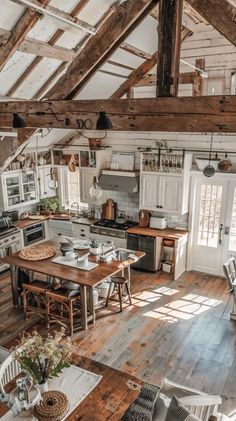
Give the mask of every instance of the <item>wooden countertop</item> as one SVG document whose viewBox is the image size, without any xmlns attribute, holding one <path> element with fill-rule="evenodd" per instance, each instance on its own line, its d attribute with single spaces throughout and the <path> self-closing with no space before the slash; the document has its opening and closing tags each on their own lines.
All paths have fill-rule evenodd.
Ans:
<svg viewBox="0 0 236 421">
<path fill-rule="evenodd" d="M 33 220 L 28 218 L 20 220 L 14 222 L 14 226 L 21 229 L 25 228 L 36 223 L 42 222 L 49 219 L 51 217 L 47 216 L 43 216 L 43 218 L 37 219 L 33 219 Z M 41 216 L 42 218 L 42 215 Z"/>
<path fill-rule="evenodd" d="M 52 262 L 52 258 L 39 261 L 31 261 L 22 259 L 18 256 L 18 252 L 0 259 L 4 262 L 14 266 L 33 271 L 33 272 L 48 275 L 73 282 L 83 286 L 94 287 L 99 284 L 108 277 L 112 276 L 134 263 L 134 259 L 130 258 L 122 262 L 113 260 L 110 262 L 102 262 L 100 261 L 97 267 L 90 271 L 86 271 L 81 269 L 73 268 Z M 59 240 L 52 240 L 41 243 L 41 245 L 49 245 L 55 247 L 56 251 L 55 257 L 61 254 L 59 250 L 60 245 Z M 135 251 L 134 254 L 139 258 L 143 257 L 145 253 L 139 251 Z M 89 261 L 96 262 L 96 257 L 89 255 Z"/>
<path fill-rule="evenodd" d="M 135 226 L 133 227 L 128 229 L 128 233 L 132 234 L 136 234 L 148 236 L 159 237 L 166 238 L 174 240 L 178 240 L 183 237 L 189 234 L 187 230 L 183 230 L 171 228 L 161 229 L 163 230 L 146 227 Z"/>
<path fill-rule="evenodd" d="M 94 219 L 90 219 L 82 217 L 76 218 L 78 217 L 73 217 L 69 218 L 61 217 L 56 215 L 52 215 L 48 216 L 40 215 L 40 219 L 35 219 L 33 220 L 28 218 L 20 220 L 14 222 L 14 226 L 21 229 L 25 228 L 36 223 L 41 222 L 47 220 L 57 220 L 66 222 L 67 221 L 78 224 L 87 225 L 91 225 L 93 224 L 98 220 Z"/>
</svg>

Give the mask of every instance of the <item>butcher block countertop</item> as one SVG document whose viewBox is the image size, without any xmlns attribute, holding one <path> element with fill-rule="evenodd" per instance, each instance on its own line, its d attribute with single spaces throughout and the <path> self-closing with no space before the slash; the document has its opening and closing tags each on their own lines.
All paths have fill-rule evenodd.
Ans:
<svg viewBox="0 0 236 421">
<path fill-rule="evenodd" d="M 147 236 L 160 237 L 166 238 L 174 240 L 178 240 L 187 235 L 189 231 L 185 230 L 171 228 L 161 229 L 163 230 L 146 227 L 140 227 L 138 225 L 128 229 L 128 233 L 133 234 L 143 235 Z"/>
<path fill-rule="evenodd" d="M 20 220 L 14 222 L 14 226 L 21 229 L 27 228 L 28 226 L 33 225 L 37 223 L 42 222 L 49 219 L 49 216 L 44 216 L 40 215 L 40 219 L 30 219 L 28 218 Z"/>
</svg>

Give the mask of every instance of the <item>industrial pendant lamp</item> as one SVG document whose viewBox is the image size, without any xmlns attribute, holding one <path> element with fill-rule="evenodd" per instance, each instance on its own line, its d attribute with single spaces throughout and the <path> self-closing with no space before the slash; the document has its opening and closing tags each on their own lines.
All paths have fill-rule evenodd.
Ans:
<svg viewBox="0 0 236 421">
<path fill-rule="evenodd" d="M 112 122 L 111 121 L 107 116 L 105 111 L 101 111 L 100 110 L 99 115 L 96 125 L 96 129 L 99 130 L 105 130 L 113 128 Z"/>
<path fill-rule="evenodd" d="M 26 122 L 16 113 L 14 113 L 13 116 L 13 128 L 22 128 L 26 127 Z"/>
<path fill-rule="evenodd" d="M 101 197 L 102 193 L 103 192 L 101 187 L 99 186 L 98 181 L 96 176 L 94 176 L 92 185 L 89 190 L 89 196 L 90 196 L 92 200 L 96 201 L 97 200 Z"/>
</svg>

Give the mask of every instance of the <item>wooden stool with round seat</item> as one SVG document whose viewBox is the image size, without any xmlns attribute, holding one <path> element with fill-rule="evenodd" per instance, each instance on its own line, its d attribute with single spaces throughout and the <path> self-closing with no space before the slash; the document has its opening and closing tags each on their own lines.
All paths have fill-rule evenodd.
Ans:
<svg viewBox="0 0 236 421">
<path fill-rule="evenodd" d="M 126 292 L 129 298 L 130 305 L 132 305 L 131 292 L 130 294 L 129 280 L 126 278 L 122 276 L 114 276 L 111 278 L 111 282 L 110 284 L 106 301 L 106 306 L 108 306 L 109 299 L 111 298 L 111 292 L 114 285 L 114 289 L 112 293 L 113 296 L 117 289 L 118 290 L 120 307 L 120 308 L 121 313 L 123 309 L 122 306 L 122 302 L 123 290 L 125 287 L 126 291 Z"/>
<path fill-rule="evenodd" d="M 81 305 L 80 294 L 79 290 L 69 290 L 65 288 L 58 288 L 54 290 L 53 289 L 46 291 L 47 303 L 47 322 L 49 326 L 53 323 L 58 323 L 66 327 L 69 327 L 71 337 L 74 332 L 75 322 L 75 318 L 80 317 L 81 313 Z"/>
<path fill-rule="evenodd" d="M 46 290 L 51 289 L 51 284 L 44 281 L 34 280 L 33 282 L 27 283 L 22 284 L 23 294 L 23 301 L 24 315 L 26 320 L 29 314 L 37 314 L 41 316 L 46 319 L 47 311 L 47 305 Z"/>
</svg>

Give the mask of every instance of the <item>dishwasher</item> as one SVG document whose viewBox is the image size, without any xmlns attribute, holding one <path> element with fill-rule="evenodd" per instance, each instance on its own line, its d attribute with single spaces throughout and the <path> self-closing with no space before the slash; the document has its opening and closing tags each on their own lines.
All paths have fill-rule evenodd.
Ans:
<svg viewBox="0 0 236 421">
<path fill-rule="evenodd" d="M 130 268 L 140 270 L 151 272 L 156 272 L 158 269 L 160 257 L 161 250 L 161 246 L 162 238 L 158 237 L 148 236 L 141 235 L 128 233 L 127 240 L 127 247 L 128 249 L 141 251 L 145 253 L 145 256 L 138 261 L 132 264 Z"/>
</svg>

